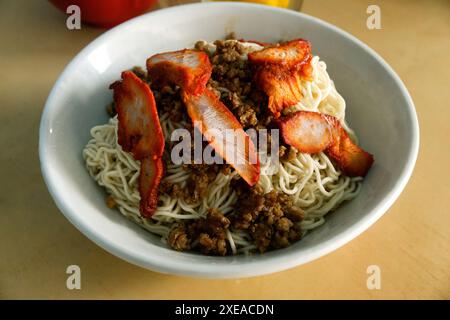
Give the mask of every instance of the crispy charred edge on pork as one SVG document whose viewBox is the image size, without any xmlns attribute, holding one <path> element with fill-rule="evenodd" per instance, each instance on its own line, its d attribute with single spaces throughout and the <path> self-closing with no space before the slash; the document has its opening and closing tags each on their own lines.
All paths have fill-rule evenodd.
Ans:
<svg viewBox="0 0 450 320">
<path fill-rule="evenodd" d="M 139 190 L 141 198 L 140 205 L 140 212 L 143 217 L 151 217 L 156 209 L 158 202 L 158 188 L 164 173 L 164 166 L 161 158 L 164 150 L 164 138 L 157 111 L 154 96 L 149 86 L 130 71 L 126 71 L 122 73 L 122 80 L 114 83 L 109 87 L 114 90 L 114 101 L 118 116 L 118 142 L 124 151 L 131 153 L 135 159 L 141 161 L 141 167 L 139 179 Z"/>
<path fill-rule="evenodd" d="M 253 67 L 255 74 L 254 79 L 255 83 L 261 90 L 265 92 L 269 99 L 268 106 L 274 117 L 278 118 L 283 110 L 299 102 L 302 98 L 301 80 L 306 79 L 310 80 L 312 75 L 312 68 L 310 63 L 312 58 L 310 42 L 302 39 L 298 39 L 272 46 L 266 46 L 264 49 L 250 53 L 248 56 L 249 61 Z"/>
</svg>

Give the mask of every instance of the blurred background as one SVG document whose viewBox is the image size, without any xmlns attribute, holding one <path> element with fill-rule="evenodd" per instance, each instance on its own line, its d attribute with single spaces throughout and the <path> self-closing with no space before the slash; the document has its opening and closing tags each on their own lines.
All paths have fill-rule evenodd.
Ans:
<svg viewBox="0 0 450 320">
<path fill-rule="evenodd" d="M 420 152 L 413 176 L 401 196 L 379 221 L 356 239 L 333 253 L 305 265 L 283 272 L 255 278 L 234 280 L 207 280 L 163 275 L 139 268 L 115 257 L 98 247 L 78 231 L 57 209 L 41 177 L 38 153 L 38 133 L 40 117 L 50 90 L 65 67 L 79 51 L 110 27 L 135 15 L 179 3 L 179 1 L 131 0 L 71 0 L 70 4 L 79 3 L 86 23 L 78 30 L 69 30 L 66 25 L 67 0 L 0 0 L 0 146 L 0 173 L 3 180 L 0 186 L 0 298 L 19 299 L 78 298 L 201 299 L 348 299 L 398 299 L 429 298 L 450 299 L 450 181 L 445 167 L 450 161 L 449 91 L 450 75 L 450 0 L 253 0 L 260 3 L 299 10 L 333 24 L 351 33 L 377 51 L 397 72 L 410 92 L 417 110 L 421 133 Z M 79 265 L 82 271 L 82 290 L 66 289 L 66 267 L 73 264 Z M 367 267 L 374 264 L 381 266 L 383 281 L 381 290 L 369 290 L 366 285 Z M 381 9 L 381 30 L 369 30 L 366 25 L 368 5 L 378 5 Z"/>
<path fill-rule="evenodd" d="M 203 0 L 199 1 L 191 0 L 182 1 L 178 0 L 101 0 L 49 0 L 64 13 L 70 5 L 77 5 L 81 9 L 82 15 L 82 21 L 89 24 L 100 27 L 109 28 L 136 16 L 149 11 L 172 6 L 177 5 L 199 2 L 216 1 L 214 0 Z M 296 10 L 300 10 L 302 5 L 303 0 L 252 0 L 240 2 L 248 2 Z"/>
</svg>

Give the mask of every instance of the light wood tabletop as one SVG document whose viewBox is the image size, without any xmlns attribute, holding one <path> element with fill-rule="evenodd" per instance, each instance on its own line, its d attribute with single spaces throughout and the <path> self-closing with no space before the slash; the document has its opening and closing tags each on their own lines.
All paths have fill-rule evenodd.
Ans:
<svg viewBox="0 0 450 320">
<path fill-rule="evenodd" d="M 1 145 L 0 166 L 3 179 L 0 189 L 0 298 L 67 298 L 220 299 L 334 299 L 450 298 L 450 176 L 444 167 L 450 164 L 450 106 L 450 1 L 304 0 L 302 11 L 334 24 L 356 36 L 378 52 L 398 73 L 408 88 L 416 105 L 421 132 L 420 153 L 412 178 L 401 196 L 383 217 L 367 231 L 340 249 L 317 260 L 290 270 L 266 276 L 236 280 L 205 280 L 158 274 L 127 263 L 101 249 L 78 231 L 56 208 L 41 177 L 38 155 L 38 126 L 45 101 L 55 81 L 67 63 L 86 45 L 105 30 L 84 26 L 79 31 L 69 31 L 65 24 L 66 16 L 57 10 L 47 1 L 5 1 L 0 1 L 0 141 Z M 381 7 L 382 30 L 368 30 L 366 9 L 370 3 Z M 67 290 L 66 285 L 66 267 L 77 264 L 81 269 L 81 290 Z M 367 287 L 367 268 L 371 265 L 379 266 L 381 273 L 381 288 L 372 290 Z"/>
</svg>

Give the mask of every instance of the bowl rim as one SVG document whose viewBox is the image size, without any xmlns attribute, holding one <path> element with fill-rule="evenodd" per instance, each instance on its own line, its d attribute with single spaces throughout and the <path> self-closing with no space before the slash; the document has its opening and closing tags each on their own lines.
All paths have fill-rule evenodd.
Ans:
<svg viewBox="0 0 450 320">
<path fill-rule="evenodd" d="M 239 278 L 256 276 L 278 272 L 312 261 L 336 250 L 361 234 L 379 219 L 392 205 L 404 189 L 412 174 L 417 159 L 419 148 L 419 124 L 413 101 L 405 85 L 389 64 L 378 54 L 367 45 L 349 33 L 327 22 L 304 13 L 291 10 L 250 3 L 234 2 L 201 2 L 176 6 L 153 11 L 131 19 L 105 32 L 92 41 L 75 56 L 64 69 L 54 84 L 46 101 L 41 118 L 39 132 L 39 155 L 41 171 L 46 185 L 57 207 L 72 224 L 81 232 L 100 247 L 112 254 L 141 267 L 162 273 L 197 277 L 214 278 Z M 181 12 L 188 10 L 204 9 L 205 7 L 232 8 L 237 10 L 241 8 L 255 8 L 299 17 L 327 28 L 348 39 L 360 47 L 380 63 L 399 87 L 402 95 L 406 101 L 411 122 L 412 137 L 406 164 L 403 168 L 398 179 L 392 189 L 388 191 L 381 201 L 364 217 L 333 237 L 316 245 L 312 251 L 299 254 L 295 251 L 291 252 L 282 259 L 277 257 L 254 261 L 244 264 L 215 264 L 202 269 L 196 264 L 189 265 L 177 263 L 171 260 L 157 259 L 149 252 L 145 256 L 128 250 L 123 246 L 111 243 L 103 236 L 102 232 L 81 221 L 76 213 L 67 207 L 67 197 L 58 192 L 54 181 L 51 176 L 46 147 L 49 134 L 48 125 L 50 112 L 54 103 L 55 96 L 63 78 L 70 73 L 80 60 L 99 44 L 107 40 L 131 25 L 139 23 L 163 12 Z"/>
</svg>

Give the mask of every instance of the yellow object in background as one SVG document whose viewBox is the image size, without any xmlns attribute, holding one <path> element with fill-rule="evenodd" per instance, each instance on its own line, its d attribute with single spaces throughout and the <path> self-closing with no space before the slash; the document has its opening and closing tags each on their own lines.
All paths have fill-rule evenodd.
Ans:
<svg viewBox="0 0 450 320">
<path fill-rule="evenodd" d="M 291 0 L 248 0 L 244 2 L 247 2 L 256 3 L 269 5 L 272 6 L 284 8 L 288 8 L 290 1 Z"/>
<path fill-rule="evenodd" d="M 260 4 L 267 5 L 275 7 L 291 9 L 291 10 L 300 11 L 303 1 L 304 0 L 228 0 L 226 1 L 242 2 L 246 2 Z M 189 3 L 201 2 L 216 1 L 225 1 L 223 0 L 159 0 L 158 2 L 160 8 L 170 7 L 171 6 Z"/>
<path fill-rule="evenodd" d="M 239 0 L 228 0 L 230 1 L 241 2 L 245 2 L 262 4 L 277 7 L 284 8 L 288 8 L 290 9 L 300 11 L 303 0 L 247 0 L 243 1 Z M 212 1 L 218 1 L 216 0 L 209 0 Z M 205 1 L 209 1 L 207 0 L 202 0 Z"/>
</svg>

